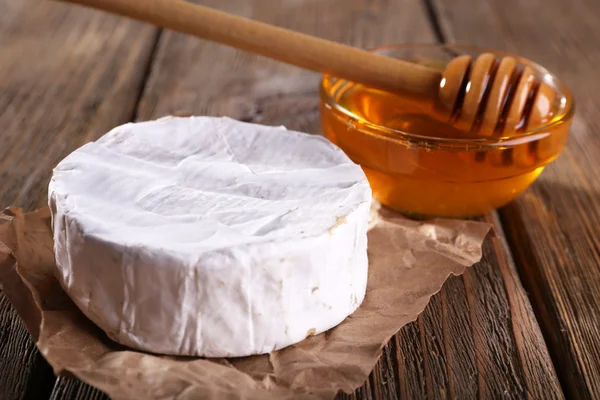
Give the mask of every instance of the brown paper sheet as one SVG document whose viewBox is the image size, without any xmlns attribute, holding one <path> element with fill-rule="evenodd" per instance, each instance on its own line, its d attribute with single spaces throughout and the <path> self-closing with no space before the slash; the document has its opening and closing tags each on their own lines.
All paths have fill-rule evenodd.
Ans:
<svg viewBox="0 0 600 400">
<path fill-rule="evenodd" d="M 480 222 L 452 220 L 414 221 L 377 206 L 373 209 L 370 231 L 368 235 L 370 266 L 367 294 L 361 307 L 340 325 L 323 334 L 311 337 L 298 344 L 270 354 L 239 359 L 204 359 L 161 356 L 130 350 L 112 341 L 80 312 L 63 291 L 54 277 L 55 266 L 49 213 L 46 208 L 26 214 L 15 208 L 6 209 L 0 217 L 0 284 L 36 341 L 37 345 L 56 373 L 71 374 L 109 394 L 114 399 L 213 399 L 230 398 L 253 399 L 277 398 L 284 399 L 325 399 L 334 397 L 340 390 L 350 393 L 363 384 L 374 367 L 384 345 L 404 325 L 416 319 L 450 274 L 458 275 L 481 258 L 483 242 L 490 229 L 490 225 Z"/>
</svg>

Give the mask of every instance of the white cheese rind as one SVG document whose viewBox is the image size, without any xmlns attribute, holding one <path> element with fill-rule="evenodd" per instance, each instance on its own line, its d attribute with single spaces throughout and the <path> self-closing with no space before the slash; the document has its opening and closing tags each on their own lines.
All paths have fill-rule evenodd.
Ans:
<svg viewBox="0 0 600 400">
<path fill-rule="evenodd" d="M 82 312 L 117 342 L 141 350 L 163 354 L 217 357 L 233 357 L 267 353 L 301 341 L 309 335 L 321 333 L 337 325 L 360 306 L 365 294 L 367 278 L 367 227 L 372 194 L 364 173 L 339 149 L 321 137 L 222 118 L 196 117 L 168 119 L 120 126 L 99 139 L 76 150 L 56 167 L 49 187 L 49 205 L 52 212 L 58 279 Z"/>
</svg>

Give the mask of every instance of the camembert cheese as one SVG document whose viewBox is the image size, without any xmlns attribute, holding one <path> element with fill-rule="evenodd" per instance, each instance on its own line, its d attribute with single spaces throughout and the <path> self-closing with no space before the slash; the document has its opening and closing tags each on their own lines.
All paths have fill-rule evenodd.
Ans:
<svg viewBox="0 0 600 400">
<path fill-rule="evenodd" d="M 136 349 L 163 354 L 214 357 L 233 357 L 267 353 L 299 342 L 311 335 L 321 333 L 339 324 L 360 305 L 365 295 L 367 279 L 367 227 L 372 194 L 364 173 L 341 150 L 322 137 L 229 119 L 212 117 L 169 118 L 123 125 L 74 151 L 55 168 L 49 187 L 49 204 L 52 214 L 58 281 L 83 313 L 117 342 Z"/>
</svg>

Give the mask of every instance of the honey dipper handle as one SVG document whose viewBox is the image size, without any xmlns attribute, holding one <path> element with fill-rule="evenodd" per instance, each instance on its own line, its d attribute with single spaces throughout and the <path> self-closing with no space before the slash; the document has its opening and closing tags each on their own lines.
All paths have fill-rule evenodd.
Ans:
<svg viewBox="0 0 600 400">
<path fill-rule="evenodd" d="M 60 0 L 84 5 L 139 20 L 172 30 L 195 36 L 261 55 L 303 68 L 335 76 L 384 90 L 422 97 L 434 95 L 437 91 L 441 77 L 440 72 L 412 63 L 374 54 L 370 52 L 263 23 L 232 15 L 206 7 L 179 0 Z"/>
</svg>

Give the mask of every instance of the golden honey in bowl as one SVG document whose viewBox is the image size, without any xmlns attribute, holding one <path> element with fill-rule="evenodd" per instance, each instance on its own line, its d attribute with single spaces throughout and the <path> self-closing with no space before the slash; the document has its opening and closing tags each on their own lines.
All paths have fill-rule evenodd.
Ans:
<svg viewBox="0 0 600 400">
<path fill-rule="evenodd" d="M 540 67 L 526 60 L 518 59 L 535 71 L 554 92 L 543 119 L 518 124 L 513 128 L 486 132 L 487 126 L 479 126 L 477 131 L 466 131 L 458 118 L 449 121 L 441 117 L 433 100 L 404 97 L 329 76 L 324 77 L 321 88 L 321 118 L 324 134 L 363 167 L 372 188 L 374 197 L 385 205 L 403 212 L 423 216 L 465 217 L 482 214 L 507 204 L 531 185 L 547 165 L 557 157 L 565 147 L 573 113 L 573 102 L 569 91 L 551 75 Z M 459 54 L 478 54 L 470 49 L 466 50 L 459 47 L 425 45 L 387 47 L 376 51 L 443 70 L 447 62 Z M 535 128 L 525 129 L 527 125 Z"/>
</svg>

